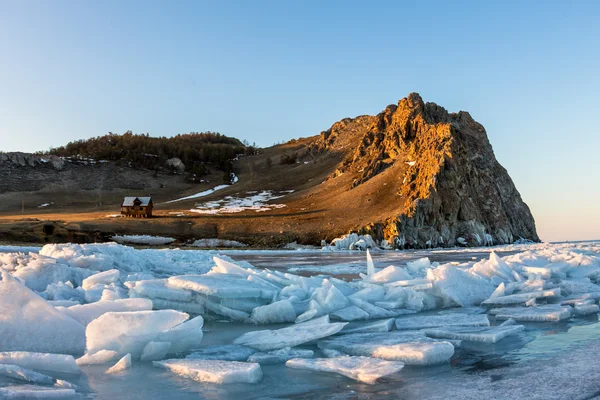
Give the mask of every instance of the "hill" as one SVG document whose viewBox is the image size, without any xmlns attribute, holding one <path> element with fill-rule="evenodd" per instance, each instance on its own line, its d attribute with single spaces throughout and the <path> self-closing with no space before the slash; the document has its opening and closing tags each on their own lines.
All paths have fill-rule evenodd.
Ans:
<svg viewBox="0 0 600 400">
<path fill-rule="evenodd" d="M 30 217 L 64 221 L 58 225 L 70 232 L 85 232 L 106 238 L 115 233 L 161 234 L 175 237 L 182 242 L 202 238 L 232 239 L 258 246 L 274 247 L 294 241 L 307 244 L 319 244 L 322 239 L 329 240 L 349 232 L 370 233 L 378 241 L 384 240 L 400 248 L 417 248 L 443 246 L 497 244 L 510 243 L 521 237 L 538 241 L 534 220 L 507 173 L 496 160 L 484 128 L 466 112 L 450 113 L 436 104 L 423 102 L 419 95 L 413 93 L 376 115 L 343 119 L 319 135 L 260 150 L 233 161 L 233 170 L 240 180 L 215 192 L 204 192 L 219 185 L 219 176 L 214 173 L 206 183 L 188 184 L 181 176 L 159 175 L 162 189 L 156 180 L 137 180 L 143 187 L 127 194 L 155 196 L 155 219 L 139 220 L 106 218 L 108 213 L 118 211 L 115 207 L 124 191 L 113 191 L 108 194 L 114 203 L 97 206 L 67 205 L 72 197 L 64 198 L 65 204 L 28 212 Z M 18 219 L 14 211 L 5 210 L 3 219 L 7 224 Z M 25 195 L 20 191 L 15 198 Z"/>
</svg>

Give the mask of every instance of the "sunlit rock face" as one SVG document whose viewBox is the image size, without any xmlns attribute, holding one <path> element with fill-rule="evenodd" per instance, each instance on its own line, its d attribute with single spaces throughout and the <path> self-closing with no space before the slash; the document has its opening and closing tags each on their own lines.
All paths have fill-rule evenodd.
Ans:
<svg viewBox="0 0 600 400">
<path fill-rule="evenodd" d="M 369 233 L 379 240 L 385 239 L 399 247 L 428 247 L 462 245 L 482 245 L 511 243 L 520 238 L 539 241 L 534 220 L 528 207 L 524 202 L 507 172 L 497 161 L 483 126 L 477 122 L 466 112 L 450 113 L 434 103 L 424 103 L 418 94 L 413 93 L 391 106 L 376 116 L 362 116 L 337 122 L 328 130 L 322 133 L 312 146 L 312 151 L 345 151 L 344 160 L 330 178 L 347 173 L 356 176 L 348 190 L 365 184 L 386 170 L 393 168 L 394 172 L 378 185 L 392 184 L 398 186 L 397 197 L 388 200 L 402 203 L 402 212 L 383 221 L 376 221 L 363 228 L 364 233 Z"/>
</svg>

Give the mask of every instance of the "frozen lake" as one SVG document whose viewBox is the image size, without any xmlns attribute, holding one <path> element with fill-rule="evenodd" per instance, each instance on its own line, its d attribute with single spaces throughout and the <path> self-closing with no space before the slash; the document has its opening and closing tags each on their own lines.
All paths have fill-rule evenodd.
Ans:
<svg viewBox="0 0 600 400">
<path fill-rule="evenodd" d="M 492 344 L 462 341 L 449 362 L 433 366 L 407 365 L 399 372 L 380 379 L 373 385 L 364 384 L 333 373 L 307 371 L 288 368 L 283 365 L 262 365 L 264 376 L 258 384 L 224 384 L 200 383 L 154 367 L 151 362 L 134 361 L 132 368 L 121 374 L 111 375 L 105 373 L 109 365 L 82 366 L 83 374 L 78 378 L 64 377 L 77 386 L 76 398 L 93 399 L 254 399 L 281 398 L 304 399 L 322 398 L 345 399 L 395 398 L 408 399 L 416 398 L 507 399 L 522 398 L 533 399 L 588 399 L 600 396 L 600 370 L 598 366 L 597 354 L 600 349 L 600 325 L 596 314 L 574 317 L 562 322 L 518 322 L 526 327 L 522 331 Z M 365 252 L 285 251 L 218 251 L 237 261 L 246 261 L 259 268 L 292 272 L 304 276 L 323 274 L 351 280 L 366 272 Z M 428 257 L 431 262 L 448 263 L 470 263 L 490 257 L 490 249 L 471 249 L 467 250 L 385 251 L 371 253 L 377 269 L 393 265 L 403 267 L 408 262 Z M 236 322 L 206 321 L 202 346 L 229 344 L 246 332 L 265 329 L 279 329 L 290 324 L 264 325 L 257 326 Z M 433 315 L 453 313 L 484 313 L 483 309 L 476 307 L 448 308 L 422 312 L 417 315 Z M 501 258 L 527 251 L 527 247 L 512 246 L 494 249 Z M 315 343 L 306 343 L 298 348 L 313 350 L 316 357 L 324 357 Z M 0 377 L 0 386 L 10 386 L 15 384 L 11 378 Z M 492 319 L 492 326 L 501 323 Z M 371 322 L 352 322 L 357 325 Z"/>
</svg>

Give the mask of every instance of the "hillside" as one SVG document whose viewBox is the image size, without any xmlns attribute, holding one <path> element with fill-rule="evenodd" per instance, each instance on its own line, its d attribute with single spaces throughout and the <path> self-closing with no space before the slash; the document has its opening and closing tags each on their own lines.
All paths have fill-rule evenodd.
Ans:
<svg viewBox="0 0 600 400">
<path fill-rule="evenodd" d="M 233 170 L 239 179 L 236 183 L 201 197 L 171 202 L 221 185 L 220 176 L 215 171 L 202 184 L 189 184 L 182 176 L 148 173 L 145 179 L 134 178 L 138 183 L 145 182 L 142 190 L 134 186 L 103 194 L 112 201 L 85 207 L 74 202 L 68 190 L 49 208 L 25 211 L 26 216 L 47 220 L 61 220 L 56 225 L 82 240 L 106 239 L 116 232 L 175 236 L 182 243 L 193 239 L 210 238 L 232 239 L 258 246 L 274 247 L 294 241 L 307 244 L 318 244 L 349 232 L 370 233 L 377 240 L 385 240 L 399 248 L 418 248 L 440 246 L 498 244 L 509 243 L 521 237 L 538 241 L 534 220 L 507 173 L 496 160 L 484 128 L 466 112 L 450 113 L 433 103 L 424 103 L 419 95 L 413 93 L 377 115 L 343 119 L 319 135 L 260 150 L 257 154 L 239 157 L 233 164 Z M 117 204 L 125 193 L 132 195 L 152 195 L 155 199 L 155 218 L 148 220 L 108 218 L 107 214 L 118 212 Z M 39 191 L 26 193 L 14 191 L 11 209 L 0 210 L 3 215 L 1 223 L 27 225 L 14 210 L 22 204 L 17 199 L 40 195 Z M 64 232 L 63 239 L 45 236 L 43 240 L 63 240 L 70 235 Z M 121 176 L 132 176 L 138 173 L 127 170 Z M 18 237 L 14 230 L 9 240 Z"/>
</svg>

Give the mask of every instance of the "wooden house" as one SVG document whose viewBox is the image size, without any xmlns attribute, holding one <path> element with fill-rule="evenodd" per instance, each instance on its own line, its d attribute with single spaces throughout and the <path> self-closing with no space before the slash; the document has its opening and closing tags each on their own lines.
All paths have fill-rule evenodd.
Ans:
<svg viewBox="0 0 600 400">
<path fill-rule="evenodd" d="M 151 197 L 125 197 L 121 206 L 121 215 L 128 217 L 136 217 L 143 218 L 152 217 L 153 202 Z"/>
</svg>

